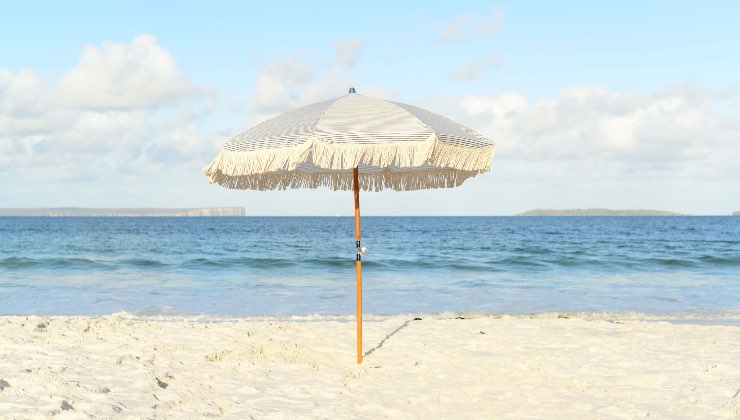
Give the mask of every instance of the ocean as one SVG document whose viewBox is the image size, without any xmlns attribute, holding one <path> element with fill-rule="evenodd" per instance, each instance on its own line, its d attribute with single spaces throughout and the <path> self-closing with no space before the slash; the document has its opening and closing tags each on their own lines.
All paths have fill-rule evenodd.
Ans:
<svg viewBox="0 0 740 420">
<path fill-rule="evenodd" d="M 363 217 L 362 242 L 369 250 L 363 260 L 364 312 L 368 314 L 435 313 L 533 314 L 558 312 L 633 313 L 683 317 L 737 318 L 740 311 L 740 217 Z M 351 315 L 355 310 L 355 241 L 352 217 L 217 217 L 213 218 L 123 217 L 0 217 L 0 315 L 101 315 L 122 312 L 144 315 L 264 316 Z"/>
</svg>

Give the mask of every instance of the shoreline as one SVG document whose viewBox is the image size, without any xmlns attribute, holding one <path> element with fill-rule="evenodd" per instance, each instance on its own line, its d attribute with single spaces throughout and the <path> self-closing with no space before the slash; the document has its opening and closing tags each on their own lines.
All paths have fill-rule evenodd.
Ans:
<svg viewBox="0 0 740 420">
<path fill-rule="evenodd" d="M 605 311 L 601 312 L 591 311 L 568 312 L 492 313 L 481 311 L 410 312 L 383 314 L 363 313 L 363 322 L 379 322 L 396 318 L 416 318 L 440 320 L 461 319 L 579 319 L 587 321 L 627 321 L 650 322 L 666 322 L 679 324 L 740 325 L 740 309 L 729 309 L 725 310 L 699 310 L 675 313 L 660 313 Z M 283 322 L 355 322 L 355 314 L 289 314 L 267 315 L 189 314 L 118 311 L 108 314 L 0 314 L 0 318 L 36 318 L 55 319 L 74 318 L 97 319 L 111 318 L 141 321 L 186 322 L 203 322 L 207 323 L 226 322 L 260 322 L 264 321 Z"/>
<path fill-rule="evenodd" d="M 282 321 L 274 319 L 233 319 L 229 322 L 200 322 L 194 319 L 138 319 L 121 314 L 101 317 L 0 316 L 0 411 L 11 417 L 50 416 L 63 413 L 101 417 L 151 416 L 248 418 L 277 416 L 334 417 L 347 412 L 358 418 L 397 417 L 644 417 L 731 417 L 740 415 L 739 379 L 740 365 L 740 326 L 702 325 L 625 319 L 614 321 L 562 316 L 451 318 L 428 315 L 417 321 L 404 315 L 380 317 L 364 322 L 365 363 L 357 366 L 354 355 L 355 325 L 345 320 L 316 319 L 310 322 Z"/>
</svg>

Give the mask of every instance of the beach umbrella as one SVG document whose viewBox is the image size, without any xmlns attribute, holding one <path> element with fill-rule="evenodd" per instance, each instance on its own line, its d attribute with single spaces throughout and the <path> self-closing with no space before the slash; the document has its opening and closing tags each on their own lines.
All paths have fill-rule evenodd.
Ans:
<svg viewBox="0 0 740 420">
<path fill-rule="evenodd" d="M 472 176 L 489 171 L 494 153 L 494 143 L 472 130 L 427 110 L 402 103 L 362 96 L 351 87 L 347 95 L 296 109 L 266 121 L 230 139 L 223 145 L 215 159 L 203 171 L 211 181 L 227 188 L 262 190 L 327 187 L 336 190 L 352 190 L 354 194 L 356 255 L 357 329 L 357 362 L 362 363 L 362 256 L 366 250 L 361 245 L 359 192 L 388 189 L 400 191 L 456 187 Z"/>
</svg>

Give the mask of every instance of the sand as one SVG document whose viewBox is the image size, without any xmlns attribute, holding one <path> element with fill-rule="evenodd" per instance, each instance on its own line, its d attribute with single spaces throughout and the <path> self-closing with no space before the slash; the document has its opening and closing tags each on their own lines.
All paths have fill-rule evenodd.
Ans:
<svg viewBox="0 0 740 420">
<path fill-rule="evenodd" d="M 137 318 L 123 314 L 97 318 L 75 317 L 0 317 L 0 418 L 199 418 L 204 417 L 251 418 L 740 418 L 740 326 L 679 324 L 632 319 L 590 319 L 586 316 L 484 317 L 457 319 L 453 316 L 429 315 L 416 322 L 409 316 L 371 317 L 365 324 L 365 350 L 369 352 L 361 367 L 355 363 L 353 322 L 341 319 L 287 320 L 265 319 L 214 320 Z"/>
</svg>

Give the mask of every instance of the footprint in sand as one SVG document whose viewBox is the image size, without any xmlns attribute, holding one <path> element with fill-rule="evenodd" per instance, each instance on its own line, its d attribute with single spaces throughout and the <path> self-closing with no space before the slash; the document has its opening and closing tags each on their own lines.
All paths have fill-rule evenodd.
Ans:
<svg viewBox="0 0 740 420">
<path fill-rule="evenodd" d="M 161 376 L 155 377 L 157 384 L 160 388 L 165 389 L 169 386 L 169 384 L 168 380 L 174 379 L 174 376 L 169 373 L 165 373 L 165 374 Z"/>
</svg>

